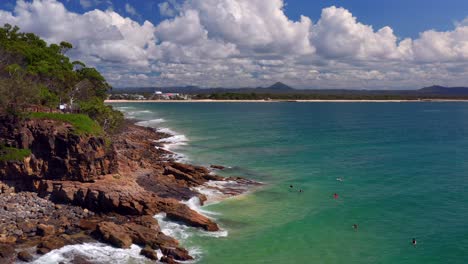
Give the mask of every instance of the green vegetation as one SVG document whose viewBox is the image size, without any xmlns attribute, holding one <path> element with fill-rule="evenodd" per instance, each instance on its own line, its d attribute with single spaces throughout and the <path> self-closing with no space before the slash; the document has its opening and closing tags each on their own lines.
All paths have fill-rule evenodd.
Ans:
<svg viewBox="0 0 468 264">
<path fill-rule="evenodd" d="M 37 112 L 35 113 L 30 113 L 26 116 L 33 119 L 43 119 L 56 120 L 71 124 L 74 128 L 75 133 L 79 134 L 79 135 L 83 134 L 96 135 L 102 135 L 103 131 L 100 125 L 93 120 L 89 116 L 82 114 L 73 114 L 51 113 Z"/>
<path fill-rule="evenodd" d="M 19 149 L 11 147 L 0 146 L 0 161 L 4 162 L 7 161 L 20 161 L 27 157 L 31 155 L 31 151 L 28 149 Z"/>
<path fill-rule="evenodd" d="M 78 111 L 87 115 L 98 122 L 107 132 L 112 132 L 119 127 L 123 119 L 123 115 L 119 112 L 104 104 L 104 100 L 111 87 L 100 73 L 94 68 L 88 67 L 80 61 L 71 61 L 65 54 L 74 46 L 66 41 L 59 44 L 48 44 L 36 35 L 31 33 L 22 33 L 19 28 L 7 24 L 0 28 L 0 111 L 12 113 L 17 113 L 29 105 L 38 105 L 57 110 L 58 104 L 66 104 L 70 107 L 70 111 Z"/>
<path fill-rule="evenodd" d="M 79 105 L 82 112 L 85 113 L 95 120 L 102 126 L 105 131 L 109 131 L 111 132 L 119 128 L 123 124 L 124 118 L 123 114 L 119 111 L 115 111 L 111 106 L 105 105 L 97 98 L 93 98 L 88 101 L 82 101 Z"/>
<path fill-rule="evenodd" d="M 384 95 L 348 94 L 306 94 L 294 93 L 290 94 L 246 93 L 214 93 L 212 94 L 200 94 L 193 97 L 193 99 L 201 99 L 224 100 L 299 100 L 409 100 L 432 99 L 468 99 L 466 96 L 449 96 L 427 95 L 408 95 L 388 94 Z"/>
</svg>

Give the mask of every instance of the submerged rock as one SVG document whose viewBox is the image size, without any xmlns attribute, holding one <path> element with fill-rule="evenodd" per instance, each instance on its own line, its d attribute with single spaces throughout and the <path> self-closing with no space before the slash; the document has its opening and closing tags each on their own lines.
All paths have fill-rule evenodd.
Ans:
<svg viewBox="0 0 468 264">
<path fill-rule="evenodd" d="M 214 169 L 223 170 L 225 169 L 225 167 L 220 165 L 211 165 L 210 167 Z"/>
<path fill-rule="evenodd" d="M 187 250 L 184 249 L 179 247 L 168 247 L 162 246 L 161 249 L 162 253 L 166 256 L 174 258 L 176 260 L 184 261 L 191 260 L 194 258 L 190 256 Z"/>
<path fill-rule="evenodd" d="M 143 248 L 140 252 L 140 254 L 152 260 L 158 260 L 158 257 L 156 252 L 150 247 L 147 247 Z"/>
</svg>

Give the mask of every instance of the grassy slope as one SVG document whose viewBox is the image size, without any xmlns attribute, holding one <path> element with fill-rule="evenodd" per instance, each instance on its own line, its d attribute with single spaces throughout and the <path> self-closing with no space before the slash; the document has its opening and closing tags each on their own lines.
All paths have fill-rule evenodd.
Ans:
<svg viewBox="0 0 468 264">
<path fill-rule="evenodd" d="M 32 113 L 28 114 L 28 117 L 34 119 L 45 119 L 56 120 L 64 122 L 71 124 L 75 128 L 74 133 L 81 135 L 85 134 L 98 136 L 105 134 L 99 124 L 93 120 L 89 116 L 82 114 L 72 114 L 50 113 L 38 112 L 36 113 Z"/>
<path fill-rule="evenodd" d="M 20 149 L 9 147 L 1 147 L 0 145 L 0 161 L 19 161 L 23 160 L 27 156 L 31 155 L 31 151 L 28 149 Z"/>
</svg>

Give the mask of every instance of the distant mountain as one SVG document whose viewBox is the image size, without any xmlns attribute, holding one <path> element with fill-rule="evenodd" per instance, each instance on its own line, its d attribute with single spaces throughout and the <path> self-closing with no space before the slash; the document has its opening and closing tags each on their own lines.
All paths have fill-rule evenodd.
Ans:
<svg viewBox="0 0 468 264">
<path fill-rule="evenodd" d="M 430 87 L 426 87 L 418 90 L 418 92 L 422 93 L 423 94 L 437 95 L 458 96 L 468 96 L 468 87 L 450 87 L 436 86 L 432 86 Z"/>
<path fill-rule="evenodd" d="M 409 96 L 416 97 L 420 96 L 429 97 L 464 97 L 468 97 L 468 87 L 453 87 L 433 86 L 412 90 L 373 90 L 339 89 L 295 89 L 281 82 L 278 82 L 268 87 L 246 88 L 202 88 L 195 86 L 173 87 L 164 88 L 160 87 L 142 87 L 114 88 L 113 93 L 153 93 L 156 91 L 176 93 L 193 94 L 239 93 L 276 94 L 304 94 L 352 96 L 384 96 L 388 95 Z"/>
<path fill-rule="evenodd" d="M 266 88 L 266 89 L 275 90 L 280 90 L 285 91 L 294 90 L 294 89 L 287 85 L 281 82 L 278 82 L 274 84 Z"/>
</svg>

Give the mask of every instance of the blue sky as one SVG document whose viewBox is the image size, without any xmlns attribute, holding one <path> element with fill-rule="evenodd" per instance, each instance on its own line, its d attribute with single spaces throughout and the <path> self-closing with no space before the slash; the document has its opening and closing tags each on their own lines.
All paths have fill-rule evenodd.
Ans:
<svg viewBox="0 0 468 264">
<path fill-rule="evenodd" d="M 333 5 L 344 7 L 353 13 L 362 23 L 372 25 L 376 28 L 380 28 L 384 26 L 391 26 L 399 37 L 417 37 L 419 33 L 431 29 L 443 31 L 453 28 L 454 22 L 463 20 L 468 14 L 468 0 L 338 0 L 288 0 L 287 3 L 286 11 L 292 18 L 296 18 L 303 14 L 310 16 L 316 21 L 320 16 L 320 13 L 323 8 Z"/>
<path fill-rule="evenodd" d="M 468 0 L 259 0 L 22 0 L 1 0 L 0 5 L 0 24 L 7 23 L 19 25 L 22 30 L 36 33 L 51 43 L 64 40 L 72 43 L 75 47 L 69 55 L 99 69 L 113 86 L 165 86 L 196 85 L 206 87 L 225 87 L 266 86 L 278 81 L 300 88 L 414 89 L 429 85 L 468 86 Z"/>
</svg>

